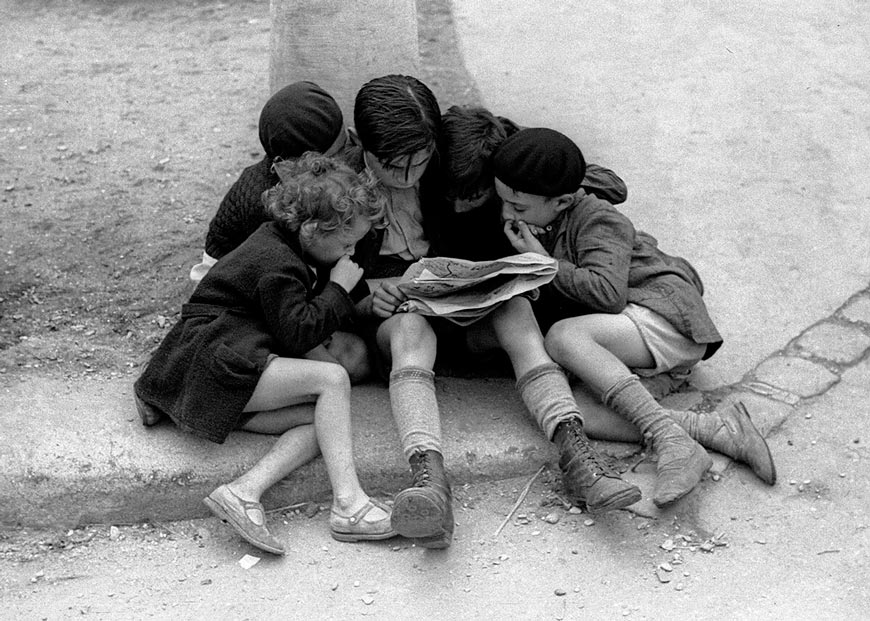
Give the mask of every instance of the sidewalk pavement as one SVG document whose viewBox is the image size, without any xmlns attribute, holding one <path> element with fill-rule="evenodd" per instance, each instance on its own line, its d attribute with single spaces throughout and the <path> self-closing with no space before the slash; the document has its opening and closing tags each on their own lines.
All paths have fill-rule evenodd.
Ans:
<svg viewBox="0 0 870 621">
<path fill-rule="evenodd" d="M 191 518 L 208 514 L 200 500 L 219 484 L 231 480 L 261 457 L 275 439 L 246 433 L 234 433 L 224 445 L 216 445 L 181 432 L 169 423 L 146 429 L 139 420 L 131 399 L 131 378 L 66 382 L 26 376 L 4 389 L 4 407 L 0 413 L 0 424 L 6 432 L 0 442 L 0 524 L 6 526 L 45 526 L 68 527 L 91 523 L 130 523 Z M 853 296 L 830 317 L 815 324 L 766 359 L 736 384 L 706 393 L 692 389 L 666 397 L 665 402 L 677 407 L 744 401 L 763 434 L 773 433 L 803 401 L 820 401 L 845 372 L 870 356 L 870 289 Z M 446 462 L 454 484 L 531 474 L 547 461 L 555 469 L 555 450 L 529 420 L 509 378 L 462 379 L 442 377 L 437 383 L 444 429 Z M 407 466 L 402 457 L 385 387 L 373 384 L 355 387 L 353 397 L 355 455 L 361 480 L 369 493 L 392 494 L 408 484 Z M 330 489 L 322 459 L 316 459 L 274 487 L 263 500 L 267 509 L 329 498 Z M 602 450 L 618 458 L 637 451 L 633 446 L 602 442 Z M 718 478 L 731 464 L 730 460 L 717 455 L 713 473 Z M 865 402 L 870 402 L 870 385 L 864 385 Z M 648 503 L 643 511 L 655 513 L 655 507 Z"/>
</svg>

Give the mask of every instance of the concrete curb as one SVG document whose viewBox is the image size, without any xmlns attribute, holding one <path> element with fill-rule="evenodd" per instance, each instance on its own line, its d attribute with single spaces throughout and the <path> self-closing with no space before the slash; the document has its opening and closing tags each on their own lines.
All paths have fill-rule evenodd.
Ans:
<svg viewBox="0 0 870 621">
<path fill-rule="evenodd" d="M 193 518 L 208 515 L 200 500 L 218 485 L 236 477 L 264 454 L 274 438 L 244 433 L 233 434 L 224 445 L 216 445 L 180 432 L 169 423 L 152 428 L 142 428 L 132 404 L 130 378 L 75 383 L 26 377 L 5 390 L 5 407 L 0 414 L 0 424 L 9 431 L 0 442 L 0 467 L 5 474 L 0 483 L 0 525 L 71 527 L 91 523 L 129 523 Z M 816 323 L 747 373 L 738 384 L 707 392 L 690 391 L 674 394 L 663 401 L 671 407 L 714 408 L 742 399 L 764 436 L 776 431 L 802 401 L 820 396 L 838 382 L 841 374 L 870 355 L 870 292 L 865 290 L 853 296 L 830 317 Z M 554 462 L 555 450 L 527 415 L 510 378 L 467 379 L 439 377 L 437 385 L 445 443 L 446 462 L 454 484 L 531 474 L 546 462 Z M 362 385 L 353 390 L 355 456 L 362 485 L 372 494 L 392 494 L 407 485 L 408 474 L 390 411 L 388 392 L 382 385 Z M 263 500 L 268 509 L 330 497 L 330 485 L 320 458 L 297 471 L 270 490 Z M 718 458 L 713 471 L 721 473 L 731 462 Z M 626 446 L 612 445 L 605 452 L 626 455 Z"/>
</svg>

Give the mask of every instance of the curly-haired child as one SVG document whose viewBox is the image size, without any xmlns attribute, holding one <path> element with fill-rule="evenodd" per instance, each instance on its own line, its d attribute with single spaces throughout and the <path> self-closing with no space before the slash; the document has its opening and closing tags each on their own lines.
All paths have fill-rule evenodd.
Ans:
<svg viewBox="0 0 870 621">
<path fill-rule="evenodd" d="M 166 413 L 180 428 L 221 444 L 233 429 L 280 435 L 272 449 L 246 473 L 213 491 L 204 501 L 211 511 L 228 523 L 245 539 L 262 550 L 283 555 L 284 545 L 268 530 L 260 497 L 264 491 L 321 452 L 334 490 L 330 526 L 333 537 L 344 542 L 394 537 L 389 508 L 368 496 L 359 484 L 352 457 L 349 377 L 343 366 L 301 357 L 325 340 L 357 312 L 350 293 L 362 276 L 362 269 L 349 258 L 357 242 L 384 219 L 385 206 L 375 180 L 325 156 L 306 154 L 293 164 L 292 178 L 268 191 L 265 202 L 273 218 L 210 269 L 181 311 L 181 318 L 163 340 L 134 388 L 137 407 L 144 423 Z M 293 407 L 313 400 L 315 404 L 312 418 L 310 409 Z"/>
</svg>

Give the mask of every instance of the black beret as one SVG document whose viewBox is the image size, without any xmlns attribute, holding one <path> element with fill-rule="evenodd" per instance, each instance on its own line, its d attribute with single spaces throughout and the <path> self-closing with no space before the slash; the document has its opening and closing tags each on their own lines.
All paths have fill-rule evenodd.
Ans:
<svg viewBox="0 0 870 621">
<path fill-rule="evenodd" d="M 527 128 L 519 131 L 505 140 L 493 154 L 494 175 L 502 182 L 515 191 L 548 197 L 553 197 L 576 192 L 580 187 L 586 171 L 586 164 L 582 153 L 575 143 L 566 136 L 554 130 L 545 128 Z"/>
<path fill-rule="evenodd" d="M 267 102 L 262 110 L 259 120 L 259 138 L 268 157 L 295 158 L 307 151 L 314 151 L 322 153 L 329 149 L 343 130 L 343 118 L 341 110 L 332 96 L 315 83 L 308 81 L 299 81 L 286 86 L 275 93 Z"/>
</svg>

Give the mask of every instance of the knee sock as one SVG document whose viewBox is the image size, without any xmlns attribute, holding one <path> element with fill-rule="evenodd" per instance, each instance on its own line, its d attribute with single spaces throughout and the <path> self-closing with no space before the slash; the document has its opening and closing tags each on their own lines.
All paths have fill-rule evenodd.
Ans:
<svg viewBox="0 0 870 621">
<path fill-rule="evenodd" d="M 670 429 L 673 422 L 662 407 L 640 381 L 636 375 L 632 375 L 617 382 L 602 394 L 602 401 L 605 405 L 623 416 L 638 426 L 647 442 L 650 443 L 651 437 Z"/>
<path fill-rule="evenodd" d="M 559 365 L 552 363 L 546 363 L 533 368 L 517 380 L 516 386 L 526 406 L 549 440 L 553 439 L 557 426 L 562 422 L 572 419 L 583 421 L 577 404 L 573 397 L 567 378 Z"/>
<path fill-rule="evenodd" d="M 405 457 L 409 459 L 416 452 L 432 450 L 442 453 L 440 417 L 435 393 L 434 372 L 425 368 L 409 366 L 390 372 L 389 391 L 392 410 L 398 429 Z"/>
</svg>

